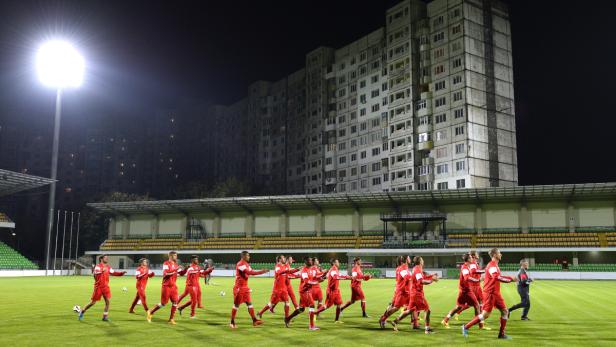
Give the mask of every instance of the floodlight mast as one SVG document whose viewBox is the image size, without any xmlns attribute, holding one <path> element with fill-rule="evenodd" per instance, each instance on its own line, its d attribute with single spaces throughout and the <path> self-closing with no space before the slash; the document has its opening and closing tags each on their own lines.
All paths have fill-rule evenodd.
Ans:
<svg viewBox="0 0 616 347">
<path fill-rule="evenodd" d="M 49 199 L 49 207 L 46 230 L 45 271 L 45 275 L 48 275 L 50 260 L 50 244 L 54 218 L 57 170 L 61 116 L 61 111 L 62 91 L 66 88 L 77 88 L 82 84 L 85 67 L 84 60 L 77 50 L 67 41 L 53 40 L 42 45 L 39 50 L 36 57 L 36 66 L 39 79 L 43 85 L 56 89 L 56 99 L 52 148 L 51 169 L 51 179 Z"/>
</svg>

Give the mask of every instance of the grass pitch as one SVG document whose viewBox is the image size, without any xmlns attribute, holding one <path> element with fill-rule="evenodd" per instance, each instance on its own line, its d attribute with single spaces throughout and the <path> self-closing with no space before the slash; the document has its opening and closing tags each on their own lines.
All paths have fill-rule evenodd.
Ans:
<svg viewBox="0 0 616 347">
<path fill-rule="evenodd" d="M 169 314 L 169 305 L 157 312 L 151 324 L 147 324 L 142 307 L 137 305 L 137 314 L 127 314 L 128 309 L 135 293 L 133 276 L 110 278 L 112 294 L 110 314 L 111 322 L 101 322 L 103 302 L 99 303 L 87 312 L 81 323 L 71 308 L 76 304 L 84 306 L 91 295 L 93 281 L 91 277 L 19 278 L 0 278 L 0 345 L 5 346 L 125 346 L 214 345 L 257 346 L 300 345 L 345 346 L 460 345 L 561 346 L 565 345 L 616 346 L 616 282 L 548 281 L 536 281 L 531 288 L 532 307 L 529 316 L 533 321 L 519 321 L 521 309 L 513 313 L 507 327 L 508 334 L 513 337 L 513 341 L 500 341 L 496 339 L 499 313 L 495 312 L 487 322 L 493 331 L 480 331 L 473 327 L 469 339 L 461 337 L 460 325 L 472 318 L 472 310 L 465 311 L 459 321 L 451 320 L 451 330 L 440 326 L 441 319 L 455 303 L 457 292 L 457 280 L 444 280 L 426 287 L 426 295 L 432 310 L 432 325 L 437 332 L 427 337 L 421 330 L 411 331 L 409 323 L 403 325 L 400 332 L 379 329 L 377 321 L 392 296 L 394 280 L 374 280 L 364 283 L 369 319 L 362 318 L 359 303 L 345 310 L 342 319 L 346 324 L 333 324 L 334 309 L 323 312 L 317 322 L 322 330 L 314 332 L 307 330 L 307 313 L 295 319 L 290 330 L 283 327 L 283 306 L 276 307 L 276 314 L 264 313 L 264 326 L 252 327 L 245 305 L 237 313 L 238 330 L 230 330 L 228 324 L 232 300 L 233 278 L 212 278 L 213 285 L 202 286 L 205 309 L 198 310 L 196 320 L 188 319 L 187 314 L 176 318 L 177 326 L 165 324 Z M 250 282 L 255 309 L 259 310 L 268 302 L 273 279 L 251 278 Z M 158 302 L 161 277 L 153 277 L 148 284 L 148 304 L 152 307 Z M 513 284 L 503 285 L 503 294 L 509 307 L 519 300 Z M 343 301 L 350 297 L 348 280 L 341 283 Z M 184 290 L 184 278 L 178 280 L 180 293 Z M 227 295 L 221 296 L 220 291 L 225 291 Z"/>
</svg>

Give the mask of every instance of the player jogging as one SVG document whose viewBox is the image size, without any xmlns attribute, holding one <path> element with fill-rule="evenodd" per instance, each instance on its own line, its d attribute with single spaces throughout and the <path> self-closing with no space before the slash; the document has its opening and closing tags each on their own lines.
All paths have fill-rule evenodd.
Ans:
<svg viewBox="0 0 616 347">
<path fill-rule="evenodd" d="M 462 256 L 464 263 L 461 265 L 459 279 L 459 291 L 455 307 L 453 308 L 441 322 L 446 328 L 450 328 L 449 323 L 450 318 L 455 314 L 469 307 L 473 307 L 475 311 L 475 316 L 480 313 L 479 303 L 471 286 L 471 283 L 476 283 L 480 281 L 471 275 L 469 268 L 472 259 L 469 252 Z"/>
<path fill-rule="evenodd" d="M 145 258 L 141 258 L 139 261 L 140 266 L 136 270 L 135 274 L 136 280 L 136 286 L 137 292 L 128 313 L 135 313 L 134 310 L 135 306 L 140 302 L 146 312 L 148 311 L 148 306 L 147 306 L 145 290 L 147 285 L 148 279 L 154 276 L 154 272 L 149 269 L 149 261 Z"/>
<path fill-rule="evenodd" d="M 172 251 L 168 253 L 168 260 L 163 263 L 163 277 L 161 289 L 161 301 L 151 310 L 147 311 L 146 318 L 148 322 L 151 322 L 153 314 L 170 301 L 171 301 L 172 305 L 168 322 L 171 326 L 176 324 L 174 318 L 178 305 L 179 297 L 176 282 L 178 275 L 184 275 L 188 269 L 183 269 L 177 262 L 177 252 Z"/>
<path fill-rule="evenodd" d="M 253 326 L 258 326 L 264 323 L 256 317 L 252 303 L 250 294 L 251 290 L 248 286 L 248 282 L 249 276 L 260 275 L 269 271 L 266 269 L 254 271 L 249 264 L 250 258 L 250 253 L 247 251 L 241 251 L 241 260 L 236 265 L 236 273 L 235 284 L 233 290 L 234 298 L 234 302 L 231 313 L 230 328 L 234 329 L 238 328 L 235 322 L 235 317 L 239 307 L 243 302 L 247 305 L 249 313 L 253 322 Z"/>
<path fill-rule="evenodd" d="M 345 275 L 341 275 L 339 272 L 339 261 L 336 259 L 331 259 L 330 263 L 331 267 L 327 273 L 328 284 L 327 285 L 326 302 L 325 306 L 320 307 L 316 312 L 317 315 L 323 311 L 335 305 L 336 307 L 335 323 L 344 323 L 339 320 L 341 311 L 342 299 L 341 294 L 339 288 L 339 280 L 344 279 L 349 279 L 352 277 Z"/>
<path fill-rule="evenodd" d="M 285 317 L 288 317 L 290 308 L 289 297 L 286 284 L 288 274 L 299 271 L 299 269 L 292 269 L 288 267 L 284 255 L 279 255 L 276 259 L 275 273 L 274 284 L 269 302 L 257 314 L 259 318 L 262 318 L 263 313 L 269 309 L 273 314 L 273 306 L 282 301 L 284 303 L 285 307 L 284 306 Z"/>
<path fill-rule="evenodd" d="M 323 293 L 319 283 L 316 284 L 312 286 L 312 291 L 313 289 L 312 296 L 315 302 L 317 310 L 325 306 L 322 305 L 323 300 Z M 314 279 L 323 277 L 326 274 L 321 270 L 320 262 L 318 258 L 314 257 L 313 260 L 313 265 L 312 267 L 313 275 Z"/>
<path fill-rule="evenodd" d="M 309 330 L 319 330 L 320 328 L 316 327 L 314 323 L 315 313 L 314 300 L 312 296 L 313 291 L 312 287 L 320 282 L 313 277 L 313 262 L 312 258 L 308 257 L 305 260 L 305 266 L 300 271 L 301 284 L 300 285 L 300 301 L 299 308 L 294 311 L 291 315 L 284 318 L 285 326 L 288 328 L 291 321 L 294 317 L 305 311 L 307 307 L 309 310 Z"/>
<path fill-rule="evenodd" d="M 351 276 L 351 299 L 341 307 L 340 312 L 344 311 L 344 310 L 357 301 L 361 301 L 362 317 L 368 318 L 366 311 L 366 302 L 364 294 L 362 288 L 362 281 L 367 281 L 372 277 L 368 274 L 364 275 L 362 271 L 362 263 L 360 258 L 357 256 L 354 260 L 354 265 L 352 269 Z"/>
<path fill-rule="evenodd" d="M 399 256 L 397 262 L 398 266 L 396 269 L 396 284 L 394 298 L 391 304 L 380 318 L 379 323 L 380 327 L 384 330 L 386 319 L 402 307 L 406 307 L 409 303 L 410 299 L 409 284 L 411 277 L 408 266 L 410 259 L 408 255 L 403 256 Z"/>
<path fill-rule="evenodd" d="M 79 313 L 78 319 L 82 321 L 86 311 L 102 298 L 105 300 L 105 305 L 102 321 L 109 321 L 108 316 L 110 303 L 111 293 L 109 285 L 109 276 L 123 276 L 127 271 L 119 272 L 115 272 L 108 264 L 108 257 L 106 254 L 99 256 L 99 264 L 94 267 L 93 276 L 95 281 L 94 286 L 94 290 L 90 301 Z"/>
<path fill-rule="evenodd" d="M 413 260 L 414 267 L 412 271 L 410 283 L 410 296 L 409 303 L 405 311 L 401 313 L 399 317 L 393 320 L 391 323 L 397 332 L 397 324 L 408 315 L 411 314 L 413 318 L 413 326 L 414 330 L 419 328 L 417 317 L 420 311 L 425 311 L 425 317 L 424 321 L 425 325 L 425 334 L 429 334 L 434 331 L 430 328 L 430 310 L 429 305 L 424 295 L 423 286 L 431 284 L 438 281 L 438 276 L 436 273 L 430 274 L 425 273 L 423 270 L 424 261 L 422 257 L 416 255 Z"/>
<path fill-rule="evenodd" d="M 468 330 L 474 325 L 487 319 L 490 315 L 494 307 L 501 311 L 500 324 L 498 339 L 511 339 L 505 333 L 505 328 L 508 316 L 508 311 L 504 300 L 500 292 L 500 282 L 509 283 L 513 281 L 517 281 L 517 279 L 507 276 L 502 276 L 498 264 L 502 257 L 501 253 L 497 248 L 493 248 L 489 253 L 491 257 L 491 261 L 486 267 L 486 272 L 484 282 L 484 303 L 481 314 L 475 317 L 469 322 L 461 327 L 463 336 L 468 337 Z"/>
<path fill-rule="evenodd" d="M 202 269 L 199 265 L 199 260 L 198 255 L 191 255 L 191 263 L 186 272 L 186 279 L 185 290 L 178 300 L 178 304 L 188 295 L 190 295 L 190 300 L 177 308 L 181 316 L 182 310 L 189 306 L 191 307 L 190 319 L 196 319 L 195 310 L 199 302 L 200 286 L 200 278 L 212 272 L 214 268 Z"/>
</svg>

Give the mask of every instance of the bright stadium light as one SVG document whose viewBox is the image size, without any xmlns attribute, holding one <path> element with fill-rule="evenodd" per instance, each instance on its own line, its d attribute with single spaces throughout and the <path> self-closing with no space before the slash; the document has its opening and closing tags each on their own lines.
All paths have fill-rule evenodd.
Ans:
<svg viewBox="0 0 616 347">
<path fill-rule="evenodd" d="M 55 198 L 57 171 L 60 126 L 62 93 L 63 89 L 79 87 L 83 81 L 85 67 L 85 63 L 84 59 L 78 51 L 69 42 L 61 40 L 53 40 L 45 43 L 40 47 L 36 55 L 35 64 L 39 79 L 44 86 L 56 88 L 56 104 L 53 136 L 51 170 L 51 179 L 54 181 L 50 184 L 49 205 L 47 223 L 46 246 L 46 276 L 49 269 L 50 259 L 50 240 L 53 226 L 55 203 Z"/>
<path fill-rule="evenodd" d="M 74 47 L 69 42 L 58 40 L 54 40 L 45 43 L 40 47 L 36 57 L 36 66 L 41 83 L 46 86 L 60 89 L 70 87 L 78 87 L 82 84 L 85 66 L 84 59 Z"/>
</svg>

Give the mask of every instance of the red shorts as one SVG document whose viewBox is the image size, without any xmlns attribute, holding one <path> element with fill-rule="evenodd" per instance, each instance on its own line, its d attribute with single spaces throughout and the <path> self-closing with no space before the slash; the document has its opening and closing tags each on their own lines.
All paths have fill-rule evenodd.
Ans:
<svg viewBox="0 0 616 347">
<path fill-rule="evenodd" d="M 483 299 L 484 297 L 482 289 L 480 285 L 475 285 L 470 287 L 476 298 L 479 303 L 483 303 L 484 299 Z"/>
<path fill-rule="evenodd" d="M 394 307 L 399 307 L 397 308 L 403 307 L 408 305 L 410 301 L 410 294 L 408 293 L 396 293 L 395 295 L 392 303 Z"/>
<path fill-rule="evenodd" d="M 499 293 L 484 293 L 484 300 L 482 310 L 487 312 L 491 312 L 494 308 L 500 309 L 498 310 L 506 309 L 506 305 L 504 300 L 501 294 Z"/>
<path fill-rule="evenodd" d="M 323 299 L 323 293 L 319 284 L 312 286 L 312 294 L 313 300 L 318 301 L 322 301 Z"/>
<path fill-rule="evenodd" d="M 327 293 L 326 302 L 326 306 L 331 307 L 329 306 L 338 305 L 342 305 L 342 299 L 341 294 L 339 290 L 335 290 L 337 291 L 328 291 Z"/>
<path fill-rule="evenodd" d="M 178 294 L 177 286 L 163 286 L 161 289 L 161 304 L 165 305 L 166 304 L 170 301 L 173 303 L 177 303 L 179 299 Z"/>
<path fill-rule="evenodd" d="M 271 295 L 270 300 L 270 304 L 275 304 L 279 302 L 286 302 L 289 300 L 289 296 L 287 290 L 285 289 L 283 290 L 274 290 Z"/>
<path fill-rule="evenodd" d="M 314 305 L 314 300 L 312 296 L 312 291 L 307 291 L 309 292 L 300 292 L 300 307 L 306 308 L 313 307 Z"/>
<path fill-rule="evenodd" d="M 109 287 L 95 287 L 91 299 L 93 301 L 100 301 L 102 297 L 109 299 L 111 298 L 111 292 Z"/>
<path fill-rule="evenodd" d="M 417 311 L 428 311 L 429 309 L 429 305 L 423 294 L 417 294 L 419 295 L 414 295 L 410 297 L 410 300 L 407 308 L 410 310 Z"/>
<path fill-rule="evenodd" d="M 351 287 L 351 301 L 365 300 L 365 297 L 363 291 L 361 287 Z"/>
<path fill-rule="evenodd" d="M 468 306 L 469 307 L 474 307 L 479 305 L 479 303 L 475 294 L 472 290 L 467 290 L 469 291 L 463 291 L 459 292 L 457 299 L 457 306 L 464 307 Z"/>
<path fill-rule="evenodd" d="M 242 288 L 234 287 L 233 294 L 234 292 L 234 306 L 238 306 L 243 303 L 247 303 L 248 304 L 252 303 L 251 296 L 250 297 L 251 290 L 248 288 Z"/>
</svg>

